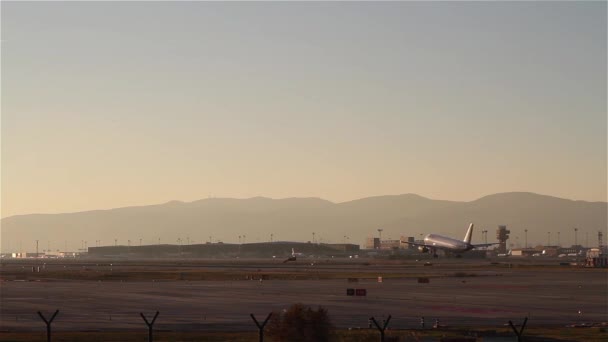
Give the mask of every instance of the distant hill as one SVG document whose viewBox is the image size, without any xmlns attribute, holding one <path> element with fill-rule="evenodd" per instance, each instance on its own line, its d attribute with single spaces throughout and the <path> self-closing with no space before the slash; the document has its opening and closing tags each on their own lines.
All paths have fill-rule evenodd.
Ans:
<svg viewBox="0 0 608 342">
<path fill-rule="evenodd" d="M 21 242 L 23 250 L 31 251 L 35 250 L 35 239 L 39 240 L 39 251 L 49 248 L 64 250 L 66 245 L 69 250 L 81 248 L 86 240 L 89 247 L 95 246 L 98 239 L 102 245 L 113 245 L 115 240 L 125 246 L 130 239 L 132 245 L 138 245 L 141 239 L 144 244 L 169 243 L 177 243 L 178 237 L 184 242 L 200 243 L 211 240 L 229 242 L 256 242 L 269 241 L 272 233 L 274 240 L 311 241 L 315 232 L 315 239 L 320 242 L 349 242 L 363 245 L 366 237 L 378 235 L 377 229 L 382 228 L 383 239 L 404 236 L 418 236 L 431 232 L 462 237 L 469 222 L 475 222 L 474 242 L 482 242 L 481 229 L 488 229 L 488 242 L 495 241 L 495 230 L 498 225 L 505 224 L 511 231 L 511 242 L 518 240 L 523 245 L 524 229 L 528 229 L 528 243 L 546 242 L 550 231 L 552 243 L 557 242 L 557 231 L 563 245 L 572 244 L 574 239 L 573 227 L 579 227 L 578 242 L 584 243 L 587 236 L 590 244 L 597 245 L 597 232 L 607 230 L 607 202 L 576 201 L 531 193 L 514 192 L 490 195 L 471 202 L 434 200 L 411 194 L 372 197 L 341 203 L 334 203 L 318 198 L 298 198 L 274 199 L 259 197 L 244 199 L 214 198 L 188 202 L 172 201 L 164 204 L 62 214 L 39 214 L 12 216 L 1 220 L 2 251 L 17 251 Z"/>
</svg>

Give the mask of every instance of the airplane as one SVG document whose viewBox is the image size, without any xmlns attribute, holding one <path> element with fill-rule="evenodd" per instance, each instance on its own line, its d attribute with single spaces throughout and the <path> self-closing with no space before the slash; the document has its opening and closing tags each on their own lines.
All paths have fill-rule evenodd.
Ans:
<svg viewBox="0 0 608 342">
<path fill-rule="evenodd" d="M 438 256 L 436 252 L 439 249 L 455 253 L 460 257 L 459 253 L 462 253 L 476 248 L 492 246 L 499 243 L 471 244 L 471 242 L 474 224 L 471 223 L 462 241 L 436 234 L 429 234 L 424 237 L 423 244 L 405 241 L 400 242 L 412 245 L 417 246 L 420 252 L 425 253 L 433 252 L 433 257 L 437 258 Z"/>
<path fill-rule="evenodd" d="M 291 261 L 296 261 L 297 259 L 297 257 L 302 257 L 306 256 L 304 254 L 300 252 L 296 253 L 293 247 L 292 249 L 292 253 L 290 257 L 284 261 L 282 262 L 285 263 Z"/>
</svg>

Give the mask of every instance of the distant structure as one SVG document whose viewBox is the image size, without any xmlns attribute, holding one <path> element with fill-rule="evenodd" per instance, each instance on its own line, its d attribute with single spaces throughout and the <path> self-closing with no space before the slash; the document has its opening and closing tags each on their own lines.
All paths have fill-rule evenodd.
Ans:
<svg viewBox="0 0 608 342">
<path fill-rule="evenodd" d="M 367 248 L 365 249 L 380 249 L 380 238 L 370 237 L 371 238 L 367 238 L 365 247 Z"/>
<path fill-rule="evenodd" d="M 497 230 L 496 233 L 496 237 L 499 242 L 498 249 L 498 253 L 499 253 L 503 254 L 507 252 L 507 248 L 506 247 L 509 236 L 510 231 L 508 230 L 506 225 L 499 225 Z"/>
<path fill-rule="evenodd" d="M 412 244 L 407 244 L 407 246 L 405 248 L 413 250 L 417 249 L 416 248 L 416 246 Z M 415 243 L 416 241 L 415 242 L 415 237 L 407 237 L 407 241 L 411 243 Z"/>
</svg>

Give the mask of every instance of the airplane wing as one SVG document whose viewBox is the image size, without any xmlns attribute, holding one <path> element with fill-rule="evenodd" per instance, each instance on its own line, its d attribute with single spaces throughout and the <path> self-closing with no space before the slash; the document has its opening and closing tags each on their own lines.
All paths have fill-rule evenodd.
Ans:
<svg viewBox="0 0 608 342">
<path fill-rule="evenodd" d="M 405 243 L 411 245 L 423 247 L 435 247 L 433 246 L 424 244 L 420 244 L 418 243 L 405 241 L 401 240 L 401 243 Z"/>
<path fill-rule="evenodd" d="M 288 257 L 285 261 L 284 259 L 283 263 L 286 263 L 290 261 L 296 261 L 296 256 L 292 256 Z"/>
<path fill-rule="evenodd" d="M 493 245 L 497 245 L 500 243 L 488 243 L 486 244 L 479 244 L 471 245 L 475 248 L 477 248 L 488 247 Z"/>
</svg>

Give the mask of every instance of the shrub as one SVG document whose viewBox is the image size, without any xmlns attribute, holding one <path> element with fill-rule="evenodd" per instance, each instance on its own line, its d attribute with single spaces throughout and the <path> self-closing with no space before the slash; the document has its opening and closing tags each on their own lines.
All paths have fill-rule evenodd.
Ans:
<svg viewBox="0 0 608 342">
<path fill-rule="evenodd" d="M 333 327 L 327 310 L 319 306 L 316 311 L 299 303 L 293 305 L 282 312 L 274 312 L 272 317 L 268 325 L 268 335 L 277 341 L 302 342 L 318 342 L 329 341 L 333 333 Z"/>
</svg>

